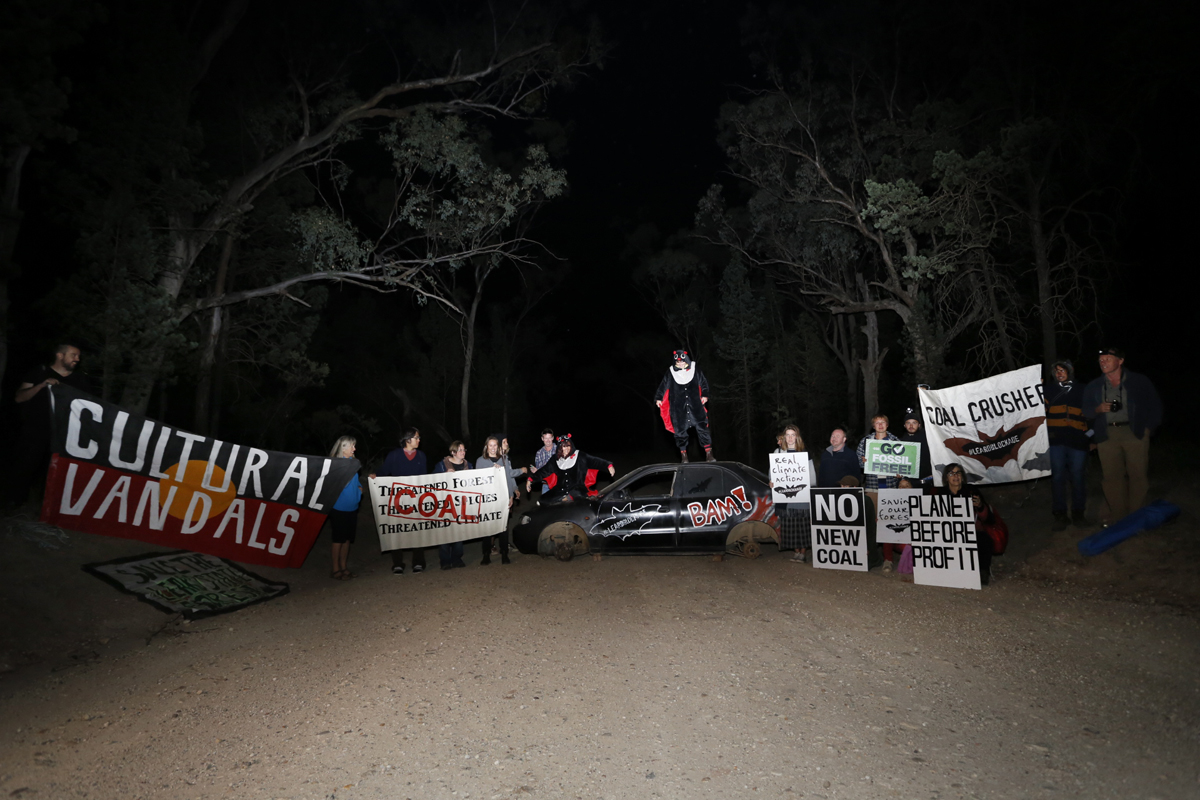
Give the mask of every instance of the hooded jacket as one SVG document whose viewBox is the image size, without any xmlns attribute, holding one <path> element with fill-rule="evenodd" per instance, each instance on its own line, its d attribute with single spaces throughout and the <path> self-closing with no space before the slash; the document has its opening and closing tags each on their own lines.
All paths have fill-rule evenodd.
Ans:
<svg viewBox="0 0 1200 800">
<path fill-rule="evenodd" d="M 1052 371 L 1061 365 L 1066 370 L 1068 379 L 1064 382 L 1051 381 L 1045 389 L 1046 423 L 1050 446 L 1065 446 L 1074 449 L 1087 450 L 1091 443 L 1090 424 L 1083 414 L 1084 396 L 1084 388 L 1074 380 L 1074 371 L 1072 362 L 1068 360 L 1059 360 L 1052 365 Z"/>
<path fill-rule="evenodd" d="M 670 367 L 660 384 L 655 397 L 655 401 L 663 401 L 659 409 L 664 425 L 669 432 L 673 433 L 686 431 L 689 407 L 692 417 L 698 426 L 707 427 L 708 417 L 706 406 L 701 402 L 701 397 L 709 397 L 709 384 L 694 360 L 685 370 L 676 370 L 674 366 Z"/>
</svg>

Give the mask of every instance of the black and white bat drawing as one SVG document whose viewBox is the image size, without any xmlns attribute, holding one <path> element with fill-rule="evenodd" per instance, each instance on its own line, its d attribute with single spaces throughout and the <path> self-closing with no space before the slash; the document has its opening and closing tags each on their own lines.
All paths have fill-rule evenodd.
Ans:
<svg viewBox="0 0 1200 800">
<path fill-rule="evenodd" d="M 802 491 L 807 488 L 808 484 L 801 484 L 797 486 L 780 486 L 774 487 L 774 491 L 786 497 L 795 497 Z"/>
<path fill-rule="evenodd" d="M 901 533 L 909 529 L 909 523 L 905 522 L 906 523 L 888 523 L 887 526 L 889 529 L 897 533 Z"/>
<path fill-rule="evenodd" d="M 598 520 L 592 527 L 589 533 L 607 536 L 617 536 L 623 539 L 639 532 L 654 519 L 654 515 L 662 512 L 663 506 L 657 504 L 647 505 L 635 508 L 630 503 L 620 508 L 613 508 L 611 516 Z"/>
</svg>

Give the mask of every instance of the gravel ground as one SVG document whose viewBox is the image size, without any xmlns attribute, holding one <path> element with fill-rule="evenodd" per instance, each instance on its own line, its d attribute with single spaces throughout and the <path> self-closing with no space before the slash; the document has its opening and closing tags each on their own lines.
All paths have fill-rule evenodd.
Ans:
<svg viewBox="0 0 1200 800">
<path fill-rule="evenodd" d="M 521 555 L 509 566 L 478 567 L 478 550 L 468 549 L 469 569 L 392 577 L 372 544 L 359 544 L 352 555 L 355 581 L 328 580 L 324 539 L 302 571 L 257 571 L 292 582 L 291 595 L 237 613 L 187 624 L 123 597 L 77 569 L 80 562 L 148 550 L 146 545 L 94 537 L 50 547 L 10 535 L 5 541 L 10 585 L 38 564 L 63 563 L 45 592 L 72 608 L 54 616 L 41 604 L 7 598 L 7 672 L 0 683 L 0 794 L 28 798 L 638 798 L 745 797 L 880 798 L 1200 798 L 1200 638 L 1193 610 L 1106 597 L 1001 573 L 982 593 L 921 587 L 882 575 L 814 570 L 768 548 L 760 559 L 654 558 L 578 559 L 567 564 Z"/>
</svg>

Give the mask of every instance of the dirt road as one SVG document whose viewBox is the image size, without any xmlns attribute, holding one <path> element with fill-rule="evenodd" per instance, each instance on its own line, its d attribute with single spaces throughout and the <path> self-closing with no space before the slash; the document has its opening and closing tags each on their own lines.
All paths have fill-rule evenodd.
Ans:
<svg viewBox="0 0 1200 800">
<path fill-rule="evenodd" d="M 770 548 L 759 560 L 688 558 L 586 559 L 564 564 L 528 556 L 485 567 L 393 577 L 376 555 L 352 560 L 361 577 L 349 582 L 329 581 L 321 557 L 289 575 L 294 590 L 279 600 L 202 622 L 171 624 L 145 643 L 145 633 L 167 618 L 81 574 L 77 578 L 99 617 L 132 620 L 124 630 L 50 666 L 15 669 L 0 684 L 0 793 L 21 798 L 446 798 L 599 797 L 1031 798 L 1194 798 L 1200 795 L 1200 637 L 1194 613 L 1063 592 L 1003 576 L 981 593 L 920 587 L 881 575 L 824 571 L 793 563 Z"/>
</svg>

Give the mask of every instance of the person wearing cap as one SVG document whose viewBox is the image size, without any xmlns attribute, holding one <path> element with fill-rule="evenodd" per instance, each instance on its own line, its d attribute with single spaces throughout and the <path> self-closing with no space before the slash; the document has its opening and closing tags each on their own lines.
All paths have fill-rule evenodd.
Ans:
<svg viewBox="0 0 1200 800">
<path fill-rule="evenodd" d="M 712 440 L 706 407 L 709 390 L 708 382 L 686 349 L 678 349 L 673 352 L 673 363 L 662 380 L 656 394 L 655 401 L 666 429 L 673 434 L 683 463 L 688 463 L 689 429 L 695 428 L 697 436 L 709 462 L 716 460 L 712 452 Z"/>
<path fill-rule="evenodd" d="M 898 436 L 901 441 L 920 445 L 919 475 L 912 481 L 916 486 L 920 481 L 932 480 L 931 458 L 925 433 L 918 413 L 912 408 L 907 408 L 903 423 L 905 433 Z"/>
<path fill-rule="evenodd" d="M 1102 485 L 1109 512 L 1108 522 L 1115 522 L 1144 505 L 1148 490 L 1148 470 L 1149 440 L 1161 422 L 1163 410 L 1160 397 L 1152 382 L 1145 376 L 1124 368 L 1125 352 L 1117 348 L 1105 348 L 1098 353 L 1101 376 L 1090 382 L 1084 390 L 1083 413 L 1091 422 L 1103 472 Z"/>
<path fill-rule="evenodd" d="M 1085 474 L 1086 458 L 1091 446 L 1092 430 L 1083 414 L 1084 388 L 1074 380 L 1074 369 L 1071 360 L 1062 359 L 1052 365 L 1052 381 L 1047 386 L 1045 392 L 1046 420 L 1052 476 L 1052 496 L 1053 532 L 1063 531 L 1072 522 L 1077 526 L 1085 525 L 1086 485 Z M 1068 517 L 1067 482 L 1071 484 L 1071 509 Z"/>
</svg>

